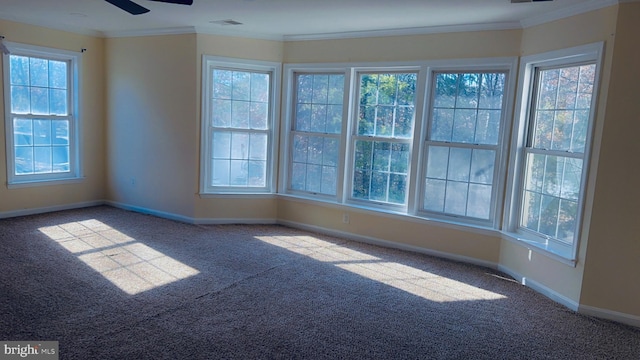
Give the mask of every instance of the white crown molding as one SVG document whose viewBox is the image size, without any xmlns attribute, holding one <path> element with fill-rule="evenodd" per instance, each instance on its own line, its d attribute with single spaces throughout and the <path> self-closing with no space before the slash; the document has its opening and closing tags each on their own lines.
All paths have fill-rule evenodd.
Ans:
<svg viewBox="0 0 640 360">
<path fill-rule="evenodd" d="M 134 37 L 143 36 L 175 35 L 190 34 L 196 34 L 195 27 L 188 26 L 186 27 L 158 28 L 154 29 L 131 30 L 102 32 L 102 37 L 109 38 Z"/>
<path fill-rule="evenodd" d="M 459 25 L 437 26 L 399 29 L 378 30 L 332 33 L 313 34 L 291 35 L 284 35 L 284 41 L 330 40 L 354 38 L 379 37 L 396 36 L 419 35 L 459 32 L 486 31 L 520 29 L 522 25 L 518 22 L 503 22 L 501 23 L 471 24 Z"/>
<path fill-rule="evenodd" d="M 285 40 L 282 35 L 278 35 L 259 33 L 247 32 L 235 30 L 229 30 L 221 28 L 219 29 L 215 29 L 207 27 L 197 27 L 195 31 L 199 34 L 215 35 L 233 37 L 264 40 L 281 41 Z"/>
<path fill-rule="evenodd" d="M 624 0 L 592 0 L 586 3 L 570 6 L 559 10 L 525 19 L 521 20 L 521 27 L 526 28 L 539 25 L 588 12 L 615 5 Z M 626 0 L 627 1 L 639 1 L 637 0 Z"/>
</svg>

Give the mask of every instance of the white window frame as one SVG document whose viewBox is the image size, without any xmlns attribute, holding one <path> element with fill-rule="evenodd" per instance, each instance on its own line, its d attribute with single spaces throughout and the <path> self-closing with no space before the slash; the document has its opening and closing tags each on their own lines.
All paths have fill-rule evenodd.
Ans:
<svg viewBox="0 0 640 360">
<path fill-rule="evenodd" d="M 350 79 L 350 73 L 347 67 L 340 65 L 334 67 L 323 64 L 284 64 L 284 86 L 282 106 L 285 111 L 285 115 L 281 138 L 282 144 L 280 156 L 280 178 L 284 180 L 280 181 L 279 193 L 329 202 L 340 202 L 343 196 L 346 142 L 345 137 L 348 126 Z M 328 136 L 339 140 L 339 154 L 336 173 L 336 194 L 332 195 L 291 189 L 293 158 L 293 138 L 297 132 L 293 129 L 296 119 L 295 101 L 297 88 L 296 79 L 297 74 L 340 74 L 344 76 L 343 110 L 342 115 L 342 128 L 340 134 Z"/>
<path fill-rule="evenodd" d="M 358 66 L 352 67 L 350 76 L 351 84 L 349 104 L 350 119 L 348 123 L 349 127 L 347 138 L 346 161 L 346 167 L 344 179 L 344 192 L 343 202 L 352 206 L 363 207 L 388 212 L 409 214 L 413 212 L 412 205 L 416 169 L 416 139 L 421 130 L 425 88 L 424 73 L 425 68 L 421 64 L 408 62 L 403 64 L 381 64 L 377 66 Z M 413 129 L 411 137 L 405 139 L 392 137 L 387 138 L 374 136 L 357 135 L 359 111 L 360 91 L 359 74 L 365 73 L 416 73 L 416 80 Z M 379 137 L 383 142 L 396 143 L 405 143 L 409 145 L 409 159 L 406 189 L 406 198 L 404 204 L 396 204 L 356 198 L 353 197 L 353 183 L 355 171 L 355 143 L 359 140 L 367 140 L 376 141 Z"/>
<path fill-rule="evenodd" d="M 601 71 L 604 43 L 600 42 L 581 46 L 526 56 L 521 59 L 514 129 L 511 147 L 511 168 L 508 181 L 504 228 L 508 238 L 528 244 L 554 255 L 558 259 L 574 266 L 577 260 L 577 252 L 583 237 L 588 230 L 590 212 L 585 211 L 586 204 L 591 203 L 593 198 L 593 175 L 591 169 L 597 160 L 592 157 L 593 144 L 600 135 L 594 133 L 598 102 Z M 543 69 L 585 64 L 593 63 L 596 67 L 588 126 L 587 130 L 579 197 L 576 232 L 573 242 L 569 245 L 549 237 L 536 234 L 519 226 L 523 198 L 526 157 L 525 149 L 530 125 L 537 69 Z"/>
<path fill-rule="evenodd" d="M 277 157 L 279 105 L 281 70 L 281 63 L 262 61 L 203 55 L 202 60 L 202 84 L 201 135 L 200 192 L 201 196 L 220 194 L 267 194 L 275 192 L 275 162 Z M 266 174 L 265 185 L 261 187 L 241 186 L 210 186 L 211 166 L 210 155 L 212 151 L 212 133 L 211 128 L 212 108 L 211 104 L 212 88 L 212 78 L 214 69 L 220 69 L 253 72 L 270 73 L 270 89 L 268 129 L 261 131 L 267 134 Z"/>
<path fill-rule="evenodd" d="M 515 57 L 503 57 L 505 58 L 467 59 L 431 62 L 427 70 L 427 88 L 424 113 L 425 117 L 423 132 L 420 137 L 421 141 L 420 167 L 418 183 L 419 190 L 415 192 L 416 214 L 421 217 L 430 218 L 456 223 L 462 223 L 479 226 L 497 228 L 500 223 L 504 198 L 504 189 L 507 167 L 508 140 L 511 128 L 510 118 L 513 111 L 513 103 L 517 77 L 514 73 L 519 59 Z M 498 135 L 498 144 L 494 146 L 488 146 L 469 144 L 465 144 L 464 147 L 474 149 L 492 148 L 496 150 L 496 160 L 494 168 L 491 200 L 490 205 L 490 216 L 488 220 L 477 219 L 470 217 L 424 210 L 425 182 L 427 169 L 428 145 L 439 145 L 437 141 L 429 140 L 429 134 L 433 118 L 433 94 L 435 86 L 434 79 L 435 74 L 449 72 L 464 73 L 485 72 L 499 72 L 505 74 L 505 82 L 503 92 L 503 104 L 500 131 Z M 459 143 L 450 143 L 453 147 Z"/>
<path fill-rule="evenodd" d="M 36 186 L 75 182 L 83 178 L 81 162 L 80 142 L 80 83 L 79 78 L 82 55 L 78 52 L 4 41 L 4 45 L 8 48 L 10 54 L 3 54 L 4 93 L 5 101 L 5 131 L 7 166 L 7 187 L 12 188 L 30 186 Z M 68 114 L 63 116 L 50 115 L 12 114 L 10 79 L 10 55 L 16 55 L 68 62 L 69 66 L 67 75 L 68 95 L 67 105 Z M 69 121 L 69 171 L 50 173 L 19 175 L 15 174 L 15 161 L 13 116 L 50 119 L 63 119 Z"/>
</svg>

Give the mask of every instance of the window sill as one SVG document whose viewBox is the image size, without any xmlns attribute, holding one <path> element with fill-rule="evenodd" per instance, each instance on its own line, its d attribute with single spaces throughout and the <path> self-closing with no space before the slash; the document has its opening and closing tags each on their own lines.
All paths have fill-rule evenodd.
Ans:
<svg viewBox="0 0 640 360">
<path fill-rule="evenodd" d="M 264 198 L 275 198 L 276 194 L 274 193 L 268 192 L 219 192 L 215 193 L 199 193 L 198 195 L 201 199 L 220 198 L 245 198 L 249 199 Z"/>
<path fill-rule="evenodd" d="M 530 250 L 541 254 L 561 263 L 574 267 L 576 266 L 577 261 L 574 257 L 571 246 L 564 246 L 551 242 L 544 243 L 537 241 L 525 238 L 520 234 L 508 232 L 503 232 L 503 239 L 520 245 L 526 247 Z"/>
<path fill-rule="evenodd" d="M 84 177 L 76 177 L 72 178 L 65 178 L 57 179 L 39 180 L 23 181 L 17 182 L 7 183 L 7 189 L 15 189 L 32 187 L 47 186 L 61 185 L 70 184 L 74 184 L 84 182 L 86 178 Z"/>
</svg>

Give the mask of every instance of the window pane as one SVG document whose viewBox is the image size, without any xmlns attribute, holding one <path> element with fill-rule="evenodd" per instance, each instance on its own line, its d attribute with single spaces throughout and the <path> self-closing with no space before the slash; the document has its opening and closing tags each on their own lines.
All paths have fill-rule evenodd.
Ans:
<svg viewBox="0 0 640 360">
<path fill-rule="evenodd" d="M 42 88 L 32 87 L 30 97 L 31 95 L 31 112 L 34 114 L 45 115 L 49 115 L 49 92 L 47 88 Z"/>
<path fill-rule="evenodd" d="M 30 58 L 30 85 L 37 87 L 48 87 L 49 83 L 49 77 L 48 60 L 36 58 Z"/>
<path fill-rule="evenodd" d="M 26 86 L 30 85 L 29 70 L 29 58 L 25 56 L 10 55 L 10 85 L 21 85 Z"/>
<path fill-rule="evenodd" d="M 468 183 L 449 181 L 446 186 L 445 209 L 443 210 L 447 213 L 457 215 L 466 215 L 467 196 L 468 188 Z"/>
<path fill-rule="evenodd" d="M 51 145 L 51 122 L 48 120 L 33 120 L 34 145 Z"/>
<path fill-rule="evenodd" d="M 248 185 L 256 187 L 262 187 L 266 185 L 266 161 L 260 161 L 252 160 L 248 162 Z"/>
<path fill-rule="evenodd" d="M 244 160 L 230 160 L 230 186 L 248 186 L 248 161 Z"/>
<path fill-rule="evenodd" d="M 479 78 L 480 74 L 474 74 L 466 73 L 459 75 L 457 99 L 456 100 L 456 108 L 477 108 L 479 100 L 478 87 L 479 89 Z"/>
<path fill-rule="evenodd" d="M 528 154 L 526 163 L 525 184 L 521 217 L 521 226 L 550 237 L 569 242 L 573 242 L 573 237 L 577 230 L 578 204 L 581 189 L 582 169 L 583 160 L 579 159 L 537 154 Z"/>
<path fill-rule="evenodd" d="M 249 158 L 251 160 L 259 160 L 266 161 L 267 157 L 268 143 L 268 138 L 267 134 L 261 133 L 253 133 L 249 135 L 250 140 L 249 147 L 250 145 Z"/>
<path fill-rule="evenodd" d="M 441 212 L 444 210 L 444 201 L 446 189 L 446 180 L 440 180 L 427 178 L 425 182 L 424 209 L 432 211 Z"/>
<path fill-rule="evenodd" d="M 34 173 L 50 173 L 52 170 L 52 159 L 51 155 L 52 152 L 50 147 L 34 147 Z"/>
<path fill-rule="evenodd" d="M 307 178 L 306 186 L 305 190 L 311 192 L 321 192 L 322 174 L 322 166 L 318 165 L 313 165 L 309 164 L 307 167 L 307 175 L 306 180 Z"/>
<path fill-rule="evenodd" d="M 211 110 L 213 126 L 218 127 L 231 127 L 231 104 L 232 104 L 231 100 L 212 100 L 212 110 Z"/>
<path fill-rule="evenodd" d="M 429 146 L 428 150 L 427 171 L 427 178 L 446 179 L 447 177 L 449 161 L 449 147 Z"/>
<path fill-rule="evenodd" d="M 471 149 L 465 149 L 453 148 L 450 152 L 449 166 L 448 171 L 448 179 L 458 181 L 469 181 L 470 172 L 471 154 L 472 153 Z"/>
<path fill-rule="evenodd" d="M 492 187 L 490 185 L 470 184 L 469 189 L 467 209 L 466 215 L 472 217 L 482 219 L 488 219 L 490 216 L 490 211 L 491 207 L 487 205 L 491 204 Z"/>
<path fill-rule="evenodd" d="M 410 144 L 368 141 L 356 141 L 355 175 L 353 182 L 353 197 L 358 198 L 396 204 L 404 204 L 406 200 L 407 182 Z"/>
<path fill-rule="evenodd" d="M 34 172 L 34 168 L 33 147 L 15 147 L 15 175 L 30 174 Z"/>
<path fill-rule="evenodd" d="M 232 71 L 216 69 L 213 72 L 213 99 L 231 99 L 232 89 Z"/>
<path fill-rule="evenodd" d="M 444 74 L 437 74 L 435 80 L 435 91 L 433 104 L 434 108 L 454 108 L 456 103 L 457 88 L 458 78 L 458 74 L 442 73 Z"/>
<path fill-rule="evenodd" d="M 250 128 L 255 129 L 259 129 L 263 130 L 268 128 L 268 117 L 269 119 L 268 110 L 268 103 L 264 102 L 252 102 L 250 105 Z"/>
<path fill-rule="evenodd" d="M 32 120 L 26 119 L 14 119 L 13 129 L 14 131 L 14 146 L 33 145 L 33 124 Z"/>
<path fill-rule="evenodd" d="M 498 145 L 499 140 L 501 117 L 501 110 L 480 110 L 478 113 L 477 123 L 476 124 L 475 143 L 479 144 L 494 145 Z"/>
<path fill-rule="evenodd" d="M 230 161 L 226 159 L 222 160 L 212 160 L 212 169 L 211 186 L 226 186 L 230 185 Z"/>
<path fill-rule="evenodd" d="M 549 149 L 576 152 L 584 152 L 585 147 L 593 87 L 595 79 L 595 64 L 575 66 L 558 69 L 543 70 L 539 71 L 535 112 L 534 114 L 533 141 L 532 146 L 541 149 Z"/>
<path fill-rule="evenodd" d="M 360 74 L 360 108 L 358 122 L 358 135 L 368 135 L 384 137 L 394 137 L 407 138 L 411 137 L 413 126 L 413 115 L 415 104 L 415 90 L 417 78 L 417 73 L 403 73 L 399 74 Z"/>
<path fill-rule="evenodd" d="M 229 159 L 231 152 L 231 132 L 213 132 L 213 139 L 212 143 L 213 149 L 213 153 L 212 155 L 214 159 Z"/>
<path fill-rule="evenodd" d="M 431 140 L 438 141 L 450 142 L 452 138 L 454 119 L 455 110 L 441 109 L 434 109 L 433 114 L 432 127 L 430 136 Z"/>
<path fill-rule="evenodd" d="M 251 73 L 251 96 L 250 101 L 255 102 L 263 103 L 267 104 L 269 100 L 270 78 L 270 74 L 260 73 Z"/>
<path fill-rule="evenodd" d="M 66 172 L 70 171 L 69 152 L 69 146 L 53 146 L 52 149 L 52 172 Z"/>
<path fill-rule="evenodd" d="M 470 181 L 476 183 L 489 185 L 493 183 L 494 166 L 496 157 L 495 151 L 491 150 L 484 150 L 474 149 L 472 152 L 472 156 L 470 174 Z"/>
<path fill-rule="evenodd" d="M 65 90 L 68 88 L 67 81 L 67 62 L 49 60 L 49 87 L 59 89 Z"/>
<path fill-rule="evenodd" d="M 452 141 L 455 142 L 466 143 L 470 143 L 474 142 L 475 136 L 475 127 L 477 114 L 476 110 L 455 110 L 454 121 Z"/>
<path fill-rule="evenodd" d="M 234 71 L 232 74 L 232 84 L 233 82 L 232 91 L 232 99 L 239 101 L 249 101 L 251 93 L 251 74 L 247 72 Z"/>
<path fill-rule="evenodd" d="M 67 115 L 67 91 L 62 89 L 49 89 L 50 97 L 50 113 L 53 115 Z"/>
<path fill-rule="evenodd" d="M 306 185 L 305 187 L 306 181 L 307 165 L 304 163 L 295 163 L 295 161 L 292 165 L 292 170 L 291 179 L 290 183 L 291 189 L 298 190 L 306 190 Z"/>
<path fill-rule="evenodd" d="M 250 103 L 246 101 L 238 101 L 232 100 L 231 105 L 231 125 L 233 128 L 244 129 L 249 129 L 249 123 Z"/>
<path fill-rule="evenodd" d="M 30 92 L 29 87 L 23 86 L 11 86 L 11 112 L 18 114 L 26 114 L 31 112 Z"/>
<path fill-rule="evenodd" d="M 506 77 L 504 73 L 483 73 L 482 77 L 480 93 L 480 97 L 479 108 L 484 109 L 502 109 L 504 86 Z"/>
</svg>

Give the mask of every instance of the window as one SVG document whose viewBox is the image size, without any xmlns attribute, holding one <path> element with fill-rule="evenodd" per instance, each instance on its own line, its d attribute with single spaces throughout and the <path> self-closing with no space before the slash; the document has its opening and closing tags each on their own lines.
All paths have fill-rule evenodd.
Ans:
<svg viewBox="0 0 640 360">
<path fill-rule="evenodd" d="M 273 192 L 273 159 L 275 106 L 276 81 L 279 77 L 279 65 L 261 62 L 246 63 L 240 60 L 205 57 L 203 62 L 205 78 L 203 94 L 203 142 L 201 191 L 205 193 L 226 192 Z"/>
<path fill-rule="evenodd" d="M 507 71 L 475 72 L 437 72 L 432 73 L 431 82 L 430 118 L 425 149 L 426 169 L 424 179 L 424 187 L 420 210 L 433 214 L 467 218 L 471 220 L 490 221 L 494 219 L 497 206 L 500 161 L 502 149 L 502 140 L 506 82 L 507 78 Z"/>
<path fill-rule="evenodd" d="M 338 176 L 343 173 L 339 168 L 340 160 L 339 156 L 343 123 L 344 73 L 294 73 L 294 104 L 292 128 L 290 134 L 290 143 L 291 169 L 289 187 L 291 191 L 337 196 Z"/>
<path fill-rule="evenodd" d="M 17 44 L 5 43 L 12 53 L 4 55 L 5 111 L 8 185 L 46 181 L 75 179 L 79 177 L 77 108 L 78 100 L 78 73 L 79 53 Z"/>
<path fill-rule="evenodd" d="M 550 55 L 526 58 L 523 75 L 528 91 L 523 99 L 523 109 L 518 160 L 521 164 L 517 190 L 518 211 L 512 216 L 513 227 L 525 237 L 567 258 L 574 258 L 579 237 L 589 160 L 589 156 L 593 123 L 601 44 L 566 50 L 556 57 Z"/>
<path fill-rule="evenodd" d="M 358 115 L 354 125 L 351 146 L 353 153 L 351 200 L 372 202 L 388 206 L 407 206 L 409 175 L 415 114 L 416 90 L 418 71 L 413 72 L 358 72 Z"/>
</svg>

